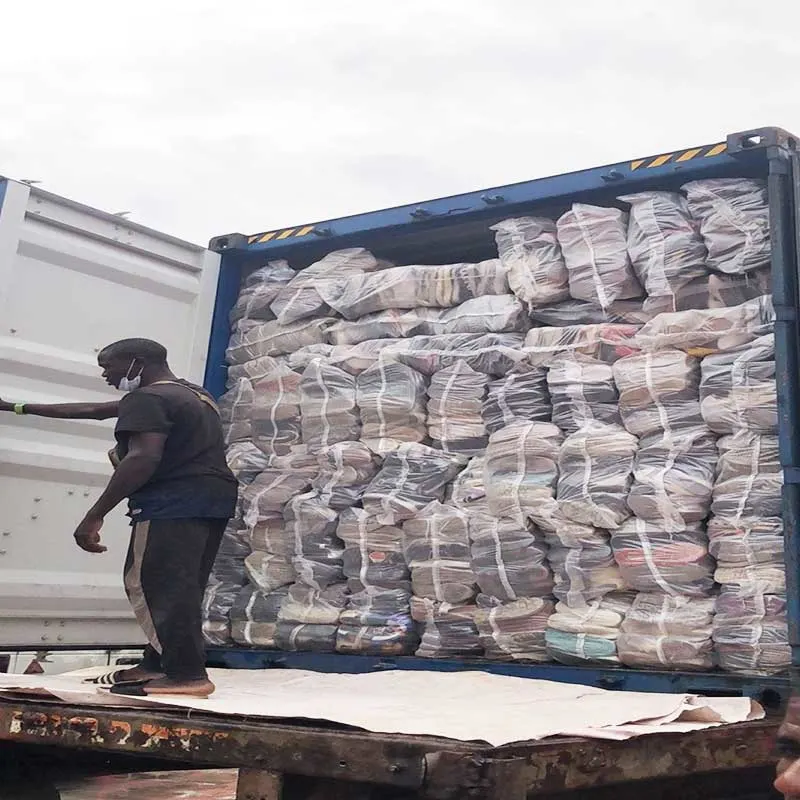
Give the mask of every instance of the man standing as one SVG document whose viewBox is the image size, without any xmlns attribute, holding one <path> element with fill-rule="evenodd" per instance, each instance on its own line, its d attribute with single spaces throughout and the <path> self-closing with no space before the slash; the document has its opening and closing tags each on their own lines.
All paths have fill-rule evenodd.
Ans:
<svg viewBox="0 0 800 800">
<path fill-rule="evenodd" d="M 149 642 L 140 665 L 104 676 L 97 682 L 111 685 L 112 693 L 132 695 L 188 695 L 205 697 L 215 690 L 205 670 L 205 652 L 202 634 L 202 598 L 227 522 L 235 511 L 238 485 L 226 462 L 222 426 L 214 400 L 204 390 L 176 377 L 168 368 L 166 348 L 148 339 L 126 339 L 104 347 L 97 359 L 107 383 L 127 393 L 119 402 L 44 405 L 0 402 L 0 411 L 66 419 L 105 419 L 117 416 L 115 434 L 117 445 L 111 456 L 116 469 L 103 493 L 74 531 L 76 543 L 89 553 L 104 553 L 100 533 L 105 517 L 127 497 L 133 527 L 124 573 L 125 588 L 135 615 Z"/>
</svg>

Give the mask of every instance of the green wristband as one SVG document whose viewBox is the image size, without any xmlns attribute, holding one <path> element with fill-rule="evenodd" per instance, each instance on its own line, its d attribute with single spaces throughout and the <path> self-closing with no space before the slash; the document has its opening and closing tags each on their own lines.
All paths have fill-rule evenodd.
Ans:
<svg viewBox="0 0 800 800">
<path fill-rule="evenodd" d="M 14 406 L 14 413 L 18 415 L 25 415 L 25 403 L 15 403 Z"/>
</svg>

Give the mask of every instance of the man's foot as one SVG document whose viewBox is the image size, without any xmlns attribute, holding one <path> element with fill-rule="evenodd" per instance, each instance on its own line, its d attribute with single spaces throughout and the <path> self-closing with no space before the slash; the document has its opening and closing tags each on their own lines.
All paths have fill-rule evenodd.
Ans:
<svg viewBox="0 0 800 800">
<path fill-rule="evenodd" d="M 144 693 L 149 696 L 158 695 L 176 695 L 206 698 L 214 692 L 216 687 L 209 679 L 186 680 L 163 678 L 148 681 L 143 687 Z"/>
</svg>

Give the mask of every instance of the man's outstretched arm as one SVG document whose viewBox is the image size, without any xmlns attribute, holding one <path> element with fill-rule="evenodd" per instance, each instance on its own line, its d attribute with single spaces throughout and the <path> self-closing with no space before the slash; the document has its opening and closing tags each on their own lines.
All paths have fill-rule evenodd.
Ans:
<svg viewBox="0 0 800 800">
<path fill-rule="evenodd" d="M 96 403 L 35 404 L 31 403 L 13 403 L 0 399 L 0 412 L 14 412 L 19 409 L 18 413 L 28 415 L 60 419 L 84 419 L 103 420 L 118 416 L 119 401 Z"/>
</svg>

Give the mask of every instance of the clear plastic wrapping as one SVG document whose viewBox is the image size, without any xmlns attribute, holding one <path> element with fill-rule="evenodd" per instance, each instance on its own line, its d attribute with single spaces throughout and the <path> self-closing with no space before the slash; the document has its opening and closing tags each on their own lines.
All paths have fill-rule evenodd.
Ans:
<svg viewBox="0 0 800 800">
<path fill-rule="evenodd" d="M 486 453 L 485 479 L 486 493 L 490 514 L 500 518 L 510 518 L 523 527 L 529 519 L 535 521 L 542 507 L 553 500 L 558 475 L 557 458 L 562 439 L 561 431 L 551 423 L 529 422 L 516 422 L 491 434 Z"/>
<path fill-rule="evenodd" d="M 442 500 L 447 486 L 455 477 L 465 464 L 465 459 L 419 444 L 401 444 L 396 450 L 387 454 L 381 470 L 370 484 L 362 498 L 363 508 L 381 523 L 391 525 L 413 517 L 433 500 Z"/>
<path fill-rule="evenodd" d="M 507 272 L 509 286 L 516 296 L 530 307 L 538 307 L 558 303 L 569 298 L 569 287 L 567 270 L 558 240 L 556 224 L 552 219 L 534 217 L 522 217 L 503 220 L 493 226 L 501 264 Z"/>
<path fill-rule="evenodd" d="M 276 647 L 275 637 L 280 606 L 287 593 L 285 588 L 272 593 L 266 594 L 251 586 L 246 586 L 241 590 L 230 612 L 231 636 L 236 643 L 246 646 L 272 649 Z"/>
<path fill-rule="evenodd" d="M 312 624 L 300 624 L 289 622 L 279 621 L 276 626 L 275 633 L 275 643 L 278 649 L 289 652 L 334 652 L 336 647 L 338 630 L 338 625 Z"/>
<path fill-rule="evenodd" d="M 557 494 L 559 511 L 565 518 L 577 523 L 610 529 L 617 528 L 631 513 L 627 503 L 637 439 L 619 426 L 592 424 L 584 427 L 564 440 L 558 458 L 559 477 Z"/>
<path fill-rule="evenodd" d="M 633 517 L 619 529 L 612 533 L 611 542 L 615 558 L 627 586 L 641 592 L 698 597 L 709 595 L 713 586 L 714 561 L 709 555 L 708 540 L 702 523 L 696 523 L 679 532 L 667 532 L 661 527 Z"/>
<path fill-rule="evenodd" d="M 332 286 L 324 284 L 318 287 L 322 298 L 345 319 L 354 320 L 369 314 L 390 309 L 413 309 L 419 307 L 447 308 L 459 305 L 471 299 L 488 295 L 508 294 L 509 288 L 505 272 L 497 258 L 477 263 L 465 263 L 436 266 L 403 266 L 384 270 L 374 274 L 352 275 Z"/>
<path fill-rule="evenodd" d="M 240 484 L 250 484 L 258 474 L 268 467 L 269 457 L 250 441 L 234 443 L 226 449 L 226 459 L 229 467 Z"/>
<path fill-rule="evenodd" d="M 369 484 L 381 467 L 379 461 L 364 443 L 347 441 L 338 443 L 322 449 L 317 453 L 319 472 L 312 482 L 312 487 L 318 494 L 321 500 L 331 508 L 337 510 L 350 508 L 358 502 Z"/>
<path fill-rule="evenodd" d="M 709 276 L 708 283 L 708 291 L 709 295 L 708 308 L 715 309 L 736 306 L 772 293 L 772 276 L 769 267 L 738 275 L 729 275 L 721 273 L 714 273 Z"/>
<path fill-rule="evenodd" d="M 480 609 L 473 605 L 453 605 L 415 596 L 411 600 L 411 613 L 414 620 L 422 625 L 422 633 L 420 645 L 416 653 L 419 657 L 436 658 L 477 657 L 483 654 L 483 647 L 480 640 L 475 622 L 475 618 Z"/>
<path fill-rule="evenodd" d="M 370 587 L 411 592 L 410 575 L 403 550 L 403 533 L 399 527 L 381 525 L 363 509 L 351 508 L 341 513 L 337 530 L 338 538 L 344 542 L 343 570 L 351 592 L 360 592 Z"/>
<path fill-rule="evenodd" d="M 707 431 L 700 411 L 699 394 L 700 371 L 699 360 L 690 356 L 679 350 L 665 350 L 657 352 L 636 354 L 617 361 L 612 368 L 619 393 L 619 409 L 625 428 L 632 434 L 642 437 L 663 433 L 684 435 L 692 429 Z"/>
<path fill-rule="evenodd" d="M 699 598 L 653 593 L 638 593 L 634 599 L 631 609 L 627 612 L 617 644 L 620 661 L 627 666 L 635 668 L 653 668 L 675 670 L 710 670 L 715 664 L 711 637 L 715 598 Z"/>
<path fill-rule="evenodd" d="M 603 530 L 561 521 L 551 530 L 545 532 L 545 540 L 549 547 L 547 559 L 554 576 L 553 594 L 572 608 L 581 608 L 625 587 L 622 576 L 613 556 L 609 534 Z"/>
<path fill-rule="evenodd" d="M 477 297 L 452 308 L 441 309 L 431 308 L 418 308 L 410 310 L 392 309 L 367 315 L 355 321 L 341 321 L 334 324 L 328 334 L 335 345 L 351 345 L 374 339 L 407 337 L 421 335 L 474 334 L 526 330 L 529 325 L 523 304 L 512 295 L 499 294 Z"/>
<path fill-rule="evenodd" d="M 253 440 L 257 447 L 267 454 L 286 455 L 301 441 L 301 395 L 300 390 L 301 376 L 285 365 L 278 365 L 273 371 L 259 379 L 254 385 L 255 394 L 251 414 L 251 423 Z"/>
<path fill-rule="evenodd" d="M 788 639 L 788 625 L 786 615 L 778 617 L 767 617 L 756 623 L 746 624 L 733 620 L 715 620 L 713 635 L 715 649 L 720 667 L 726 671 L 751 675 L 773 675 L 787 671 L 791 663 L 791 650 Z"/>
<path fill-rule="evenodd" d="M 577 203 L 557 221 L 558 238 L 568 270 L 570 295 L 576 299 L 596 303 L 604 309 L 617 300 L 640 297 L 643 292 L 632 268 L 627 248 L 627 232 L 628 214 L 616 208 L 604 208 Z"/>
<path fill-rule="evenodd" d="M 548 619 L 553 612 L 554 605 L 550 598 L 526 597 L 504 605 L 495 605 L 485 608 L 480 608 L 475 615 L 475 622 L 486 657 L 495 660 L 522 660 L 532 662 L 543 662 L 548 660 L 545 644 L 545 634 Z"/>
<path fill-rule="evenodd" d="M 264 356 L 243 363 L 229 366 L 226 387 L 229 391 L 240 379 L 246 379 L 254 384 L 267 377 L 281 366 L 288 366 L 288 356 Z"/>
<path fill-rule="evenodd" d="M 544 369 L 528 367 L 523 364 L 502 378 L 492 381 L 488 385 L 488 391 L 483 401 L 482 416 L 487 432 L 493 433 L 512 423 L 537 421 L 549 422 L 551 414 L 550 400 L 547 387 L 547 375 Z"/>
<path fill-rule="evenodd" d="M 779 459 L 778 440 L 776 436 L 754 434 L 743 431 L 720 439 L 717 444 L 719 455 L 717 478 L 713 490 L 711 510 L 715 516 L 723 517 L 738 525 L 745 519 L 780 517 L 782 512 L 782 492 L 783 478 Z"/>
<path fill-rule="evenodd" d="M 709 355 L 702 361 L 700 391 L 701 411 L 706 422 L 711 429 L 720 434 L 734 433 L 739 430 L 747 430 L 757 433 L 777 433 L 778 421 L 774 334 L 757 339 L 747 346 L 734 352 Z"/>
<path fill-rule="evenodd" d="M 263 551 L 255 550 L 245 558 L 244 566 L 250 583 L 264 593 L 273 592 L 294 582 L 296 578 L 296 574 L 291 557 L 284 555 L 277 555 Z"/>
<path fill-rule="evenodd" d="M 316 470 L 316 463 L 305 466 L 299 459 L 295 459 L 295 466 L 291 471 L 282 465 L 272 466 L 261 473 L 247 486 L 242 491 L 240 495 L 245 524 L 249 527 L 254 526 L 263 518 L 282 511 L 284 507 L 293 497 L 309 488 Z"/>
<path fill-rule="evenodd" d="M 292 562 L 299 582 L 316 589 L 321 589 L 344 581 L 342 565 L 343 545 L 336 535 L 338 514 L 313 492 L 292 497 L 284 511 L 284 516 L 287 523 L 287 535 L 294 544 L 294 550 Z"/>
<path fill-rule="evenodd" d="M 592 357 L 609 363 L 635 352 L 637 348 L 632 343 L 639 330 L 639 326 L 622 324 L 603 323 L 594 325 L 573 325 L 560 328 L 544 327 L 530 329 L 525 340 L 525 352 L 528 362 L 536 366 L 548 366 L 556 359 L 575 354 Z"/>
<path fill-rule="evenodd" d="M 646 351 L 664 350 L 674 348 L 684 350 L 694 355 L 704 356 L 714 352 L 735 349 L 773 331 L 775 315 L 771 296 L 765 295 L 731 308 L 713 308 L 705 310 L 693 310 L 660 314 L 644 325 L 634 339 L 634 345 Z"/>
<path fill-rule="evenodd" d="M 415 518 L 407 520 L 403 526 L 403 545 L 405 557 L 411 572 L 414 596 L 450 603 L 463 603 L 472 600 L 477 594 L 476 576 L 472 568 L 470 560 L 469 518 L 466 513 L 454 507 L 433 502 L 421 511 Z"/>
<path fill-rule="evenodd" d="M 621 425 L 618 404 L 618 394 L 611 365 L 587 356 L 575 354 L 553 360 L 547 373 L 547 385 L 552 405 L 552 422 L 568 435 L 574 433 L 584 426 L 594 423 Z"/>
<path fill-rule="evenodd" d="M 250 542 L 252 550 L 290 557 L 294 555 L 294 544 L 288 533 L 287 525 L 281 512 L 268 512 L 259 516 L 258 521 L 248 528 Z"/>
<path fill-rule="evenodd" d="M 274 319 L 275 315 L 270 307 L 280 292 L 296 275 L 285 260 L 270 262 L 250 273 L 245 280 L 239 296 L 230 313 L 229 318 L 232 325 L 243 319 L 265 321 Z"/>
<path fill-rule="evenodd" d="M 472 513 L 488 513 L 484 475 L 485 465 L 485 458 L 476 456 L 470 459 L 465 468 L 456 476 L 447 493 L 447 501 L 462 510 Z"/>
<path fill-rule="evenodd" d="M 689 209 L 693 217 L 697 220 L 708 251 L 707 266 L 711 269 L 724 273 L 742 274 L 770 264 L 771 250 L 767 191 L 765 181 L 740 178 L 694 180 L 681 188 L 687 195 Z"/>
<path fill-rule="evenodd" d="M 249 440 L 252 435 L 251 417 L 255 394 L 251 381 L 244 379 L 239 379 L 219 398 L 218 406 L 223 427 L 226 445 Z"/>
<path fill-rule="evenodd" d="M 314 316 L 325 316 L 330 310 L 321 295 L 321 288 L 331 283 L 333 291 L 345 277 L 377 269 L 384 265 L 370 253 L 362 248 L 352 248 L 331 252 L 319 261 L 299 272 L 278 294 L 271 308 L 281 325 L 287 325 Z"/>
<path fill-rule="evenodd" d="M 460 363 L 464 363 L 476 371 L 495 376 L 504 375 L 525 359 L 525 355 L 521 350 L 524 335 L 515 333 L 481 334 L 459 334 L 436 336 L 417 336 L 388 345 L 384 351 L 386 356 L 409 366 L 427 376 Z"/>
<path fill-rule="evenodd" d="M 310 451 L 317 451 L 339 442 L 357 440 L 360 433 L 360 419 L 356 402 L 356 382 L 354 377 L 343 370 L 329 364 L 320 359 L 314 359 L 305 370 L 300 385 L 303 442 Z"/>
<path fill-rule="evenodd" d="M 707 430 L 696 428 L 682 434 L 665 436 L 658 434 L 640 439 L 634 463 L 633 480 L 627 502 L 632 512 L 639 518 L 661 526 L 666 530 L 683 530 L 687 524 L 701 521 L 709 515 L 717 459 L 716 438 Z"/>
<path fill-rule="evenodd" d="M 705 308 L 708 303 L 706 259 L 706 247 L 696 225 L 690 216 L 686 199 L 678 193 L 661 191 L 647 191 L 623 196 L 618 199 L 631 205 L 627 237 L 627 246 L 633 269 L 649 296 L 644 305 L 654 304 L 660 312 L 667 311 L 673 312 L 689 308 Z M 702 281 L 700 291 L 692 284 Z"/>
<path fill-rule="evenodd" d="M 709 551 L 716 560 L 719 568 L 732 569 L 763 565 L 783 567 L 784 561 L 784 533 L 783 520 L 779 517 L 742 520 L 738 523 L 723 517 L 712 517 L 708 523 Z"/>
<path fill-rule="evenodd" d="M 515 601 L 521 598 L 542 597 L 552 594 L 554 578 L 546 561 L 547 548 L 541 535 L 508 519 L 498 519 L 485 514 L 472 514 L 469 518 L 469 531 L 471 543 L 471 567 L 482 593 L 504 603 Z"/>
<path fill-rule="evenodd" d="M 232 365 L 241 364 L 267 356 L 275 356 L 291 353 L 306 346 L 325 342 L 327 331 L 332 323 L 330 318 L 305 320 L 286 326 L 276 321 L 272 321 L 248 327 L 232 335 L 226 353 L 227 362 Z"/>
<path fill-rule="evenodd" d="M 363 626 L 341 623 L 337 629 L 336 652 L 353 654 L 394 656 L 412 654 L 420 642 L 415 623 L 409 616 L 393 620 L 390 624 L 378 626 L 377 625 Z"/>
<path fill-rule="evenodd" d="M 488 434 L 481 415 L 483 400 L 489 380 L 487 375 L 475 371 L 462 362 L 433 374 L 428 388 L 427 419 L 428 433 L 433 445 L 449 453 L 456 453 L 466 456 L 476 455 L 484 451 L 488 440 Z"/>
<path fill-rule="evenodd" d="M 595 303 L 572 299 L 551 306 L 530 309 L 531 320 L 544 326 L 561 328 L 561 327 L 593 325 L 611 323 L 641 326 L 652 318 L 653 314 L 650 310 L 645 311 L 641 300 L 619 300 L 604 309 Z"/>
<path fill-rule="evenodd" d="M 337 625 L 341 614 L 346 606 L 347 598 L 346 588 L 344 584 L 335 584 L 322 589 L 314 588 L 300 584 L 295 584 L 289 588 L 279 610 L 278 617 L 279 622 L 297 624 L 320 625 Z"/>
<path fill-rule="evenodd" d="M 422 375 L 410 367 L 388 360 L 380 359 L 357 377 L 357 402 L 360 412 L 362 425 L 361 440 L 375 453 L 385 453 L 397 448 L 404 442 L 411 443 L 424 441 L 427 435 L 426 422 L 426 381 Z"/>
</svg>

